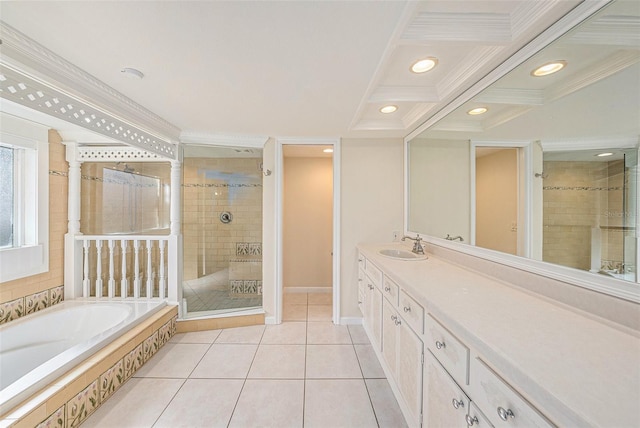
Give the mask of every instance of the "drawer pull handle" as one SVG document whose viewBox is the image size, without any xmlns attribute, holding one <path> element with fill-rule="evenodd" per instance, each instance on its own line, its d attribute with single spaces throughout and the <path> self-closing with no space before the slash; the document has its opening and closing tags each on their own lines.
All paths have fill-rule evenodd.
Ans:
<svg viewBox="0 0 640 428">
<path fill-rule="evenodd" d="M 385 286 L 384 289 L 386 292 L 390 292 L 391 289 L 389 288 L 391 287 Z"/>
<path fill-rule="evenodd" d="M 404 310 L 404 312 L 407 313 L 407 312 L 411 312 L 411 308 L 410 307 L 406 307 L 405 305 Z"/>
<path fill-rule="evenodd" d="M 363 262 L 365 260 L 363 258 L 359 258 L 358 260 L 359 262 Z"/>
<path fill-rule="evenodd" d="M 497 412 L 499 416 L 503 421 L 507 421 L 510 418 L 514 418 L 515 416 L 512 410 L 510 409 L 505 409 L 501 407 L 497 407 Z"/>
<path fill-rule="evenodd" d="M 465 417 L 467 425 L 471 427 L 472 426 L 479 423 L 477 416 L 470 417 L 472 416 L 468 414 Z"/>
<path fill-rule="evenodd" d="M 358 278 L 358 282 L 362 282 L 362 278 Z"/>
<path fill-rule="evenodd" d="M 394 321 L 396 326 L 399 325 L 401 325 L 401 319 L 397 319 L 397 316 L 396 319 Z"/>
<path fill-rule="evenodd" d="M 371 290 L 375 289 L 374 288 L 374 286 L 370 284 L 368 284 L 368 288 Z"/>
<path fill-rule="evenodd" d="M 445 343 L 443 342 L 437 341 L 436 340 L 435 345 L 437 349 L 441 349 L 445 348 Z"/>
<path fill-rule="evenodd" d="M 396 315 L 392 315 L 390 316 L 391 320 L 395 321 L 397 320 L 397 316 Z"/>
<path fill-rule="evenodd" d="M 455 397 L 452 401 L 452 404 L 455 409 L 464 408 L 464 402 L 461 400 L 456 400 Z"/>
</svg>

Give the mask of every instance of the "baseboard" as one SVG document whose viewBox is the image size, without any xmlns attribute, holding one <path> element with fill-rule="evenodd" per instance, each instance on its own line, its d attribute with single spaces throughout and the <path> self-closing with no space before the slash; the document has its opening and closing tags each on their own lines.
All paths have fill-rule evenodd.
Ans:
<svg viewBox="0 0 640 428">
<path fill-rule="evenodd" d="M 273 325 L 277 324 L 276 322 L 276 318 L 273 316 L 267 316 L 269 317 L 265 317 L 264 321 L 266 325 Z"/>
<path fill-rule="evenodd" d="M 284 287 L 284 293 L 329 293 L 333 291 L 332 287 Z"/>
<path fill-rule="evenodd" d="M 340 320 L 340 325 L 362 325 L 363 323 L 363 318 L 361 317 L 341 317 Z"/>
</svg>

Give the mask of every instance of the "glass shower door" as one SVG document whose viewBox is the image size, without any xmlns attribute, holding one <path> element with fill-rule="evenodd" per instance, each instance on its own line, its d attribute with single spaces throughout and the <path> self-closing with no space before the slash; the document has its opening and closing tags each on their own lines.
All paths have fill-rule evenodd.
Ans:
<svg viewBox="0 0 640 428">
<path fill-rule="evenodd" d="M 262 150 L 253 148 L 238 148 L 186 145 L 184 149 L 183 176 L 183 239 L 184 243 L 183 306 L 187 317 L 207 316 L 262 307 L 262 176 Z"/>
</svg>

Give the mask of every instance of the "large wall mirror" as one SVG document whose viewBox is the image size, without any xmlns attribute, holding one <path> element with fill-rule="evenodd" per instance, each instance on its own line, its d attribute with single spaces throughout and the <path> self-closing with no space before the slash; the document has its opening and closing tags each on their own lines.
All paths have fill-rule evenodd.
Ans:
<svg viewBox="0 0 640 428">
<path fill-rule="evenodd" d="M 617 0 L 601 8 L 536 53 L 532 53 L 517 66 L 470 98 L 460 100 L 444 114 L 433 119 L 406 139 L 407 187 L 406 231 L 428 236 L 431 241 L 459 249 L 470 246 L 576 269 L 595 275 L 635 283 L 639 283 L 638 216 L 638 146 L 640 135 L 640 1 Z"/>
</svg>

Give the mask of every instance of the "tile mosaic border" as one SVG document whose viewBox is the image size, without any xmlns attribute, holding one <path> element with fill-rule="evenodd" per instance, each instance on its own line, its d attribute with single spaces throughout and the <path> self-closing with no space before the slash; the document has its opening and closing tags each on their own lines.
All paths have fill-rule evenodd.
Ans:
<svg viewBox="0 0 640 428">
<path fill-rule="evenodd" d="M 61 285 L 9 301 L 0 303 L 0 325 L 17 319 L 23 316 L 28 315 L 59 303 L 64 300 L 64 286 Z"/>
<path fill-rule="evenodd" d="M 236 242 L 236 256 L 262 256 L 262 242 Z"/>
<path fill-rule="evenodd" d="M 164 323 L 149 336 L 139 341 L 133 350 L 127 353 L 96 378 L 90 380 L 89 384 L 44 420 L 36 426 L 39 428 L 72 428 L 80 425 L 99 407 L 110 397 L 147 361 L 164 345 L 165 345 L 176 332 L 177 328 L 177 314 Z M 19 424 L 21 420 L 17 420 L 11 426 Z"/>
<path fill-rule="evenodd" d="M 262 280 L 229 280 L 231 292 L 233 294 L 253 294 L 258 295 L 262 294 Z"/>
</svg>

